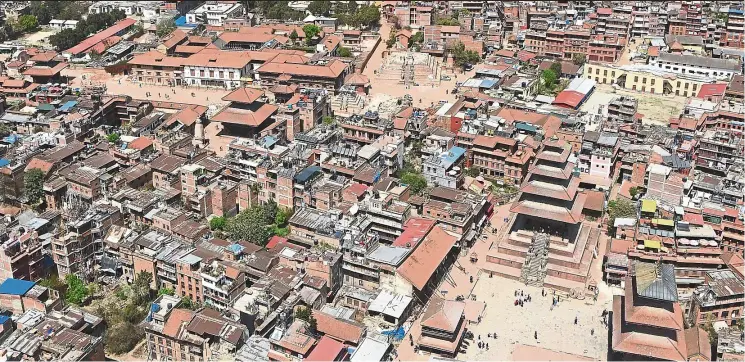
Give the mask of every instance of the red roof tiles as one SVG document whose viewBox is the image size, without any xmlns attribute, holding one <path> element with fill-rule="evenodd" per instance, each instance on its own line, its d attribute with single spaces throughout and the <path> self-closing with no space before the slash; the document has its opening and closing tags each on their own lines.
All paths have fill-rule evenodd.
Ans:
<svg viewBox="0 0 745 362">
<path fill-rule="evenodd" d="M 420 244 L 408 257 L 397 270 L 400 275 L 411 283 L 417 290 L 422 290 L 437 268 L 442 262 L 455 244 L 458 238 L 446 233 L 441 227 L 435 226 Z"/>
</svg>

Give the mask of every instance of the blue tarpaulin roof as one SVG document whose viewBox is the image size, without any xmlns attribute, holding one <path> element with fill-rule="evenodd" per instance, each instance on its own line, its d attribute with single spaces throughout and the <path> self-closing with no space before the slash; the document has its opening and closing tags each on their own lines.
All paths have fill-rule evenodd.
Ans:
<svg viewBox="0 0 745 362">
<path fill-rule="evenodd" d="M 242 245 L 238 244 L 232 244 L 228 246 L 228 249 L 234 254 L 240 254 L 244 249 L 244 247 Z"/>
<path fill-rule="evenodd" d="M 187 23 L 186 20 L 185 16 L 181 16 L 175 20 L 175 25 L 178 27 L 196 27 L 197 25 L 198 24 Z"/>
<path fill-rule="evenodd" d="M 19 136 L 14 134 L 8 136 L 3 139 L 5 142 L 13 144 L 14 143 L 19 139 Z"/>
<path fill-rule="evenodd" d="M 448 167 L 454 163 L 462 156 L 465 154 L 466 150 L 463 148 L 455 146 L 450 149 L 447 153 L 442 155 L 442 158 L 447 167 Z"/>
<path fill-rule="evenodd" d="M 4 167 L 10 164 L 10 161 L 6 159 L 0 159 L 0 167 Z"/>
<path fill-rule="evenodd" d="M 17 295 L 22 296 L 35 285 L 35 282 L 25 280 L 9 278 L 4 281 L 0 286 L 0 294 L 11 295 Z"/>
<path fill-rule="evenodd" d="M 0 325 L 4 324 L 4 323 L 10 319 L 10 317 L 4 315 L 0 315 Z"/>
<path fill-rule="evenodd" d="M 313 165 L 315 166 L 310 166 L 306 168 L 299 173 L 295 176 L 295 180 L 300 183 L 304 183 L 306 182 L 317 173 L 321 172 L 321 168 L 318 166 Z"/>
<path fill-rule="evenodd" d="M 73 100 L 69 101 L 68 101 L 60 107 L 60 110 L 63 111 L 67 111 L 79 103 L 76 101 L 71 101 Z"/>
</svg>

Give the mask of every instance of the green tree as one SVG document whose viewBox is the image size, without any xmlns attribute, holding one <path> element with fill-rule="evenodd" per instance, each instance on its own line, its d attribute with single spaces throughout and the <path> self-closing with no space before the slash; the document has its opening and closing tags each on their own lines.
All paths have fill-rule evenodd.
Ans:
<svg viewBox="0 0 745 362">
<path fill-rule="evenodd" d="M 635 198 L 639 193 L 639 188 L 635 186 L 629 189 L 629 193 L 632 198 Z"/>
<path fill-rule="evenodd" d="M 270 236 L 270 232 L 265 221 L 264 209 L 260 206 L 254 206 L 243 211 L 236 216 L 228 220 L 225 230 L 231 238 L 245 240 L 260 246 L 265 246 Z"/>
<path fill-rule="evenodd" d="M 320 34 L 321 30 L 317 25 L 312 24 L 308 24 L 303 27 L 303 30 L 305 34 L 305 40 L 307 45 L 311 45 L 314 40 L 312 39 L 314 38 Z"/>
<path fill-rule="evenodd" d="M 636 217 L 636 208 L 634 203 L 625 199 L 620 199 L 608 202 L 607 210 L 608 216 L 608 226 L 612 229 L 616 218 Z"/>
<path fill-rule="evenodd" d="M 562 75 L 562 65 L 559 61 L 552 63 L 549 69 L 552 71 L 559 77 Z"/>
<path fill-rule="evenodd" d="M 586 55 L 577 53 L 572 56 L 572 60 L 574 64 L 579 66 L 583 65 L 586 61 Z"/>
<path fill-rule="evenodd" d="M 379 25 L 381 15 L 378 7 L 373 5 L 364 5 L 358 9 L 356 13 L 357 21 L 364 27 L 370 28 Z"/>
<path fill-rule="evenodd" d="M 288 208 L 281 208 L 277 213 L 275 219 L 275 224 L 280 227 L 282 227 L 286 226 L 289 220 L 293 213 L 293 210 Z"/>
<path fill-rule="evenodd" d="M 410 46 L 414 44 L 420 44 L 424 42 L 424 35 L 423 31 L 419 31 L 411 36 Z"/>
<path fill-rule="evenodd" d="M 62 20 L 78 20 L 82 18 L 88 11 L 88 7 L 82 2 L 75 2 L 71 1 L 69 2 L 65 2 L 64 8 L 58 13 L 56 13 L 55 18 Z M 51 0 L 47 2 L 52 2 Z"/>
<path fill-rule="evenodd" d="M 79 306 L 86 300 L 89 294 L 89 290 L 83 282 L 83 281 L 73 274 L 68 274 L 65 279 L 67 284 L 67 290 L 65 295 L 65 299 L 67 303 Z"/>
<path fill-rule="evenodd" d="M 342 46 L 338 48 L 338 55 L 341 57 L 351 57 L 353 56 L 352 51 L 348 48 Z"/>
<path fill-rule="evenodd" d="M 43 187 L 44 179 L 45 175 L 43 171 L 37 168 L 34 168 L 27 171 L 24 175 L 24 191 L 28 204 L 35 204 L 39 203 L 43 200 L 44 194 Z"/>
<path fill-rule="evenodd" d="M 201 308 L 201 304 L 194 301 L 189 297 L 185 297 L 181 299 L 181 303 L 179 307 L 192 310 L 196 310 L 200 308 Z"/>
<path fill-rule="evenodd" d="M 120 139 L 120 135 L 116 133 L 112 133 L 108 135 L 107 135 L 106 139 L 107 137 L 108 142 L 113 143 L 117 143 Z"/>
<path fill-rule="evenodd" d="M 436 25 L 452 26 L 456 26 L 460 25 L 460 24 L 458 20 L 454 18 L 441 18 L 437 20 Z"/>
<path fill-rule="evenodd" d="M 176 29 L 175 21 L 172 19 L 161 19 L 156 25 L 156 35 L 161 38 L 164 37 L 172 32 Z"/>
<path fill-rule="evenodd" d="M 293 43 L 297 40 L 298 36 L 297 30 L 293 29 L 289 36 L 289 37 L 293 42 Z"/>
<path fill-rule="evenodd" d="M 5 137 L 9 135 L 13 132 L 13 129 L 11 127 L 4 123 L 0 123 L 0 137 Z"/>
<path fill-rule="evenodd" d="M 469 167 L 471 168 L 467 168 L 463 171 L 466 176 L 475 177 L 479 176 L 480 174 L 480 170 L 476 167 Z"/>
<path fill-rule="evenodd" d="M 277 203 L 272 200 L 263 205 L 263 212 L 265 220 L 264 223 L 268 225 L 274 223 L 275 221 L 276 216 L 279 210 Z"/>
<path fill-rule="evenodd" d="M 23 15 L 18 18 L 18 23 L 21 31 L 26 32 L 30 32 L 36 29 L 37 28 L 39 24 L 37 19 L 36 16 L 32 15 Z"/>
<path fill-rule="evenodd" d="M 331 1 L 321 1 L 315 0 L 317 1 L 311 1 L 307 8 L 309 12 L 316 16 L 327 16 L 330 14 L 331 6 Z"/>
<path fill-rule="evenodd" d="M 124 322 L 110 326 L 106 334 L 105 341 L 106 349 L 108 353 L 116 355 L 127 353 L 131 351 L 145 336 L 144 329 L 128 322 Z"/>
<path fill-rule="evenodd" d="M 450 49 L 453 55 L 454 61 L 456 66 L 461 67 L 467 64 L 477 64 L 480 60 L 480 55 L 476 52 L 472 50 L 466 50 L 465 46 L 462 42 L 458 42 Z"/>
<path fill-rule="evenodd" d="M 209 225 L 211 230 L 223 230 L 225 227 L 227 223 L 227 219 L 224 217 L 214 217 L 209 221 Z"/>
<path fill-rule="evenodd" d="M 330 125 L 334 123 L 334 121 L 335 121 L 333 116 L 328 116 L 328 115 L 322 117 L 322 123 L 326 125 Z"/>
<path fill-rule="evenodd" d="M 132 291 L 132 301 L 135 305 L 139 306 L 143 306 L 147 304 L 150 300 L 151 284 L 153 280 L 153 274 L 146 271 L 142 271 L 136 275 L 131 287 Z"/>
<path fill-rule="evenodd" d="M 386 41 L 386 47 L 389 49 L 393 47 L 393 45 L 395 45 L 397 41 L 395 32 L 390 32 L 389 37 Z"/>
<path fill-rule="evenodd" d="M 31 2 L 30 10 L 30 14 L 36 16 L 39 24 L 43 25 L 47 25 L 52 19 L 52 13 L 47 5 L 47 1 L 41 1 L 37 2 Z"/>
<path fill-rule="evenodd" d="M 174 289 L 168 288 L 160 288 L 158 292 L 158 296 L 166 295 L 173 296 L 175 293 Z"/>
<path fill-rule="evenodd" d="M 541 77 L 543 81 L 543 83 L 547 88 L 551 88 L 556 83 L 557 79 L 557 74 L 553 71 L 549 69 L 546 69 L 548 70 L 544 70 L 541 74 Z"/>
<path fill-rule="evenodd" d="M 49 39 L 50 44 L 60 51 L 68 49 L 74 47 L 83 37 L 81 30 L 77 29 L 64 29 L 57 33 L 50 36 Z"/>
<path fill-rule="evenodd" d="M 308 321 L 308 327 L 312 334 L 313 333 L 317 333 L 317 322 L 316 318 L 312 316 L 312 313 Z"/>
<path fill-rule="evenodd" d="M 710 342 L 712 346 L 717 346 L 718 334 L 714 326 L 715 319 L 711 313 L 707 313 L 705 318 L 705 322 L 702 327 L 703 330 L 707 332 Z"/>
<path fill-rule="evenodd" d="M 420 194 L 426 189 L 427 185 L 426 179 L 419 173 L 408 172 L 403 174 L 401 178 L 401 182 L 408 185 L 412 193 L 416 194 Z"/>
<path fill-rule="evenodd" d="M 306 307 L 299 307 L 295 312 L 295 318 L 301 320 L 308 322 L 310 319 L 312 315 L 312 311 L 310 308 Z"/>
<path fill-rule="evenodd" d="M 48 288 L 53 289 L 59 292 L 63 299 L 65 295 L 68 288 L 67 284 L 63 281 L 58 278 L 57 274 L 52 274 L 50 277 L 43 279 L 39 282 L 40 285 Z"/>
</svg>

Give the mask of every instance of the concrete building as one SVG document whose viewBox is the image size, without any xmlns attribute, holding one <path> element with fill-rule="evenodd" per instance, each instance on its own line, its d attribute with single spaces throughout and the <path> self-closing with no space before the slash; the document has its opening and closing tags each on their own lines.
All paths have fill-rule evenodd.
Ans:
<svg viewBox="0 0 745 362">
<path fill-rule="evenodd" d="M 207 2 L 196 8 L 190 11 L 186 15 L 186 22 L 190 24 L 196 24 L 200 23 L 210 25 L 222 26 L 227 19 L 238 18 L 242 16 L 245 10 L 243 4 L 239 3 L 211 1 L 207 1 Z"/>
<path fill-rule="evenodd" d="M 649 65 L 672 73 L 683 74 L 699 75 L 711 78 L 726 80 L 730 80 L 734 74 L 741 71 L 740 65 L 736 62 L 725 59 L 718 59 L 702 56 L 677 54 L 671 53 L 660 53 L 659 56 L 650 58 Z"/>
<path fill-rule="evenodd" d="M 465 160 L 466 149 L 458 147 L 453 147 L 441 154 L 437 154 L 426 157 L 423 161 L 423 174 L 430 186 L 439 186 L 451 188 L 461 188 L 463 180 L 462 168 Z"/>
<path fill-rule="evenodd" d="M 233 89 L 241 87 L 244 81 L 250 79 L 249 73 L 251 69 L 250 61 L 251 57 L 249 53 L 240 52 L 204 50 L 183 60 L 183 83 L 188 86 L 209 87 L 216 87 L 228 89 Z"/>
<path fill-rule="evenodd" d="M 695 96 L 703 85 L 713 83 L 715 79 L 700 75 L 678 74 L 657 67 L 636 65 L 628 66 L 616 66 L 589 62 L 584 65 L 583 78 L 594 79 L 597 83 L 617 85 L 624 89 L 643 93 L 664 94 L 673 94 L 686 97 Z"/>
</svg>

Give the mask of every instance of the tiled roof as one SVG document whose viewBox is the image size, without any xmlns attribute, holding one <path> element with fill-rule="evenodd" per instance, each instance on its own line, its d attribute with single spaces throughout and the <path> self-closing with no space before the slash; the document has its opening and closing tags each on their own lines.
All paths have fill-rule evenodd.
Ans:
<svg viewBox="0 0 745 362">
<path fill-rule="evenodd" d="M 216 122 L 237 124 L 251 126 L 255 127 L 259 126 L 278 110 L 277 106 L 269 104 L 263 104 L 260 108 L 254 111 L 231 107 L 224 108 L 210 119 Z"/>
<path fill-rule="evenodd" d="M 328 336 L 343 342 L 347 342 L 357 345 L 361 340 L 365 333 L 365 326 L 357 323 L 336 318 L 333 316 L 323 312 L 315 310 L 312 314 L 317 322 L 317 330 L 322 333 Z"/>
<path fill-rule="evenodd" d="M 76 55 L 87 51 L 108 38 L 135 24 L 136 20 L 129 18 L 125 18 L 108 28 L 84 40 L 77 45 L 64 52 Z"/>
<path fill-rule="evenodd" d="M 397 270 L 400 275 L 411 283 L 417 290 L 422 290 L 440 264 L 445 258 L 457 241 L 459 239 L 447 233 L 440 227 L 436 225 L 414 251 L 408 257 Z"/>
<path fill-rule="evenodd" d="M 264 95 L 263 91 L 259 89 L 249 88 L 239 88 L 233 91 L 222 98 L 222 100 L 227 101 L 242 103 L 252 103 Z"/>
<path fill-rule="evenodd" d="M 294 76 L 312 76 L 328 78 L 334 78 L 338 77 L 343 73 L 347 66 L 346 64 L 338 60 L 333 60 L 326 65 L 295 64 L 274 62 L 269 62 L 262 65 L 262 66 L 256 70 L 260 73 L 288 74 Z"/>
<path fill-rule="evenodd" d="M 186 309 L 175 309 L 171 311 L 171 312 L 163 328 L 163 334 L 172 338 L 177 338 L 179 334 L 181 327 L 186 325 L 187 323 L 191 321 L 195 313 Z"/>
<path fill-rule="evenodd" d="M 465 303 L 452 300 L 446 300 L 438 296 L 433 296 L 429 303 L 426 310 L 422 313 L 421 326 L 436 329 L 452 333 L 455 332 L 465 311 Z"/>
</svg>

